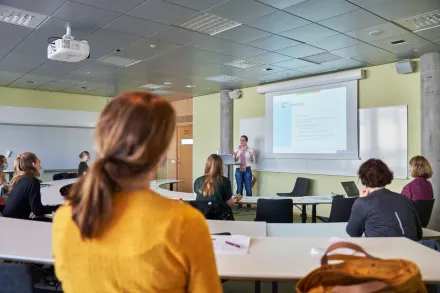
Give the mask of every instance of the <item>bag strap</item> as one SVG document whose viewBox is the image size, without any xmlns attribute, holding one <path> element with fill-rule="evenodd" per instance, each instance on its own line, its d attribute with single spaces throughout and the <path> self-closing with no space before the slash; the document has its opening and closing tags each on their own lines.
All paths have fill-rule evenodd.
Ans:
<svg viewBox="0 0 440 293">
<path fill-rule="evenodd" d="M 357 252 L 363 253 L 367 258 L 372 259 L 379 259 L 375 257 L 374 257 L 366 252 L 365 250 L 358 245 L 353 243 L 347 242 L 338 242 L 329 246 L 324 254 L 321 259 L 321 265 L 327 265 L 328 263 L 329 258 L 328 254 L 336 249 L 345 248 L 351 249 Z"/>
<path fill-rule="evenodd" d="M 381 281 L 372 281 L 364 283 L 355 285 L 340 286 L 336 286 L 332 289 L 332 293 L 372 293 L 382 291 L 384 290 L 392 292 L 393 287 Z"/>
</svg>

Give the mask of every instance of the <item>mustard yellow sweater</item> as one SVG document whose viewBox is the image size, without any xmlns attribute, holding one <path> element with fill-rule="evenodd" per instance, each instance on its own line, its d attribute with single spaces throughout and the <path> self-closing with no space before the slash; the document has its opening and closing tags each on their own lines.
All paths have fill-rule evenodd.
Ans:
<svg viewBox="0 0 440 293">
<path fill-rule="evenodd" d="M 149 190 L 136 192 L 116 194 L 114 198 L 113 217 L 100 237 L 96 239 L 83 241 L 77 227 L 71 218 L 71 206 L 64 206 L 57 210 L 53 223 L 53 247 L 56 275 L 62 283 L 62 287 L 65 293 L 103 292 L 107 293 L 162 292 L 170 293 L 185 292 L 207 292 L 212 293 L 223 292 L 217 272 L 212 243 L 206 222 L 201 213 L 189 206 L 174 200 L 167 199 Z"/>
</svg>

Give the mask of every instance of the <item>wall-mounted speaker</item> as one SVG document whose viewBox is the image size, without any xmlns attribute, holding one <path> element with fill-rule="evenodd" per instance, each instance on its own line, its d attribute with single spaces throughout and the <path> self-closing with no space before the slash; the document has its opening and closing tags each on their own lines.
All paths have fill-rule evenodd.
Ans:
<svg viewBox="0 0 440 293">
<path fill-rule="evenodd" d="M 397 75 L 398 74 L 405 74 L 414 72 L 415 67 L 415 63 L 411 60 L 402 60 L 402 61 L 395 63 Z"/>
</svg>

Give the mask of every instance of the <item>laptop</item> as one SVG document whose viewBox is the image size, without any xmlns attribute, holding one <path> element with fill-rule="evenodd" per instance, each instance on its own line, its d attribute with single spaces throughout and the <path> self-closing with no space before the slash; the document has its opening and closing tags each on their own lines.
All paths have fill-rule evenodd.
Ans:
<svg viewBox="0 0 440 293">
<path fill-rule="evenodd" d="M 349 181 L 351 182 L 341 182 L 342 185 L 348 197 L 358 197 L 359 195 L 359 191 L 354 181 Z"/>
<path fill-rule="evenodd" d="M 224 165 L 234 165 L 237 163 L 234 160 L 233 155 L 231 154 L 225 154 L 223 155 L 219 155 L 221 158 Z"/>
</svg>

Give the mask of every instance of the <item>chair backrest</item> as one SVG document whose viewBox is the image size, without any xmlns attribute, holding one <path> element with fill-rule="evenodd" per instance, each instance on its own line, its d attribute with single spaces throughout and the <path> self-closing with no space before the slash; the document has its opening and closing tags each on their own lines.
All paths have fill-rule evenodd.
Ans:
<svg viewBox="0 0 440 293">
<path fill-rule="evenodd" d="M 64 179 L 63 173 L 56 173 L 55 175 L 54 173 L 52 177 L 53 181 L 56 181 Z"/>
<path fill-rule="evenodd" d="M 14 293 L 18 292 L 23 293 L 33 293 L 33 286 L 31 274 L 28 266 L 23 264 L 0 263 L 0 293 Z"/>
<path fill-rule="evenodd" d="M 308 189 L 310 181 L 310 179 L 306 178 L 298 177 L 296 180 L 294 187 L 292 191 L 292 197 L 301 197 L 306 196 Z"/>
<path fill-rule="evenodd" d="M 59 191 L 60 193 L 63 197 L 68 195 L 69 192 L 71 187 L 73 186 L 73 182 L 72 184 L 64 185 L 66 186 L 61 187 Z"/>
<path fill-rule="evenodd" d="M 331 210 L 330 212 L 330 216 L 328 222 L 348 222 L 351 214 L 352 207 L 357 197 L 339 198 L 335 197 L 332 202 Z"/>
<path fill-rule="evenodd" d="M 428 226 L 432 212 L 435 200 L 436 199 L 432 199 L 430 200 L 419 200 L 412 202 L 414 208 L 420 219 L 422 227 L 425 228 Z"/>
<path fill-rule="evenodd" d="M 269 223 L 293 223 L 293 203 L 292 199 L 258 199 L 257 204 L 257 208 L 255 221 L 263 221 Z"/>
<path fill-rule="evenodd" d="M 210 201 L 200 200 L 198 201 L 190 201 L 190 205 L 199 210 L 204 215 L 206 219 L 213 220 L 234 220 L 233 213 L 231 208 L 226 202 L 222 201 Z"/>
</svg>

